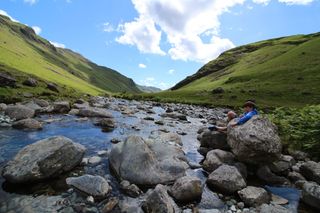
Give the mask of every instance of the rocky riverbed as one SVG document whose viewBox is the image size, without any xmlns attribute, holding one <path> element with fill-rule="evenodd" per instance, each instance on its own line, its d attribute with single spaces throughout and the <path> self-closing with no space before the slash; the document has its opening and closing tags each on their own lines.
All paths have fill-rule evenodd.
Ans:
<svg viewBox="0 0 320 213">
<path fill-rule="evenodd" d="M 314 212 L 319 209 L 320 193 L 319 185 L 320 167 L 319 163 L 313 162 L 303 153 L 281 153 L 276 132 L 268 121 L 257 119 L 252 121 L 253 126 L 263 125 L 264 129 L 251 129 L 256 135 L 257 140 L 248 140 L 235 131 L 229 133 L 233 137 L 227 138 L 223 135 L 205 129 L 211 123 L 220 123 L 225 120 L 228 109 L 217 108 L 213 109 L 196 106 L 177 104 L 161 104 L 153 102 L 142 102 L 100 97 L 92 97 L 89 101 L 79 100 L 72 104 L 66 101 L 49 102 L 37 99 L 13 106 L 0 104 L 0 167 L 1 173 L 0 212 L 188 212 L 298 212 Z M 258 145 L 262 141 L 268 145 Z"/>
</svg>

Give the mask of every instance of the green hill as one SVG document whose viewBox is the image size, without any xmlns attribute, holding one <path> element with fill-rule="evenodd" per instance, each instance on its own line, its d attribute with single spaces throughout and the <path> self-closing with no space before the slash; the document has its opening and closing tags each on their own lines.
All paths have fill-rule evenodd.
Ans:
<svg viewBox="0 0 320 213">
<path fill-rule="evenodd" d="M 94 95 L 109 92 L 123 92 L 136 93 L 140 92 L 133 80 L 122 75 L 118 72 L 109 68 L 97 65 L 79 54 L 67 49 L 59 48 L 55 47 L 48 41 L 35 34 L 32 28 L 12 21 L 7 17 L 0 15 L 0 72 L 4 72 L 20 80 L 28 76 L 32 76 L 40 81 L 47 82 L 52 82 L 58 85 L 65 92 L 70 94 L 70 90 L 76 93 L 86 93 Z M 13 94 L 28 90 L 28 88 L 23 88 L 9 89 L 0 87 L 0 95 L 4 96 Z M 45 88 L 39 88 L 28 91 L 34 93 L 44 92 Z"/>
<path fill-rule="evenodd" d="M 202 67 L 193 75 L 188 77 L 177 84 L 170 90 L 147 96 L 158 100 L 169 101 L 204 104 L 238 106 L 246 99 L 256 99 L 260 106 L 294 106 L 298 107 L 310 104 L 320 104 L 320 33 L 306 35 L 298 35 L 267 40 L 238 47 L 222 53 L 217 59 L 211 61 Z M 214 90 L 221 87 L 222 89 Z"/>
</svg>

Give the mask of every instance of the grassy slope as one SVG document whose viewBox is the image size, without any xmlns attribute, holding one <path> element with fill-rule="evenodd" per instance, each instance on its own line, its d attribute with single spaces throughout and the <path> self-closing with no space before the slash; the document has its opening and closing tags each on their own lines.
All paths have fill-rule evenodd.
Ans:
<svg viewBox="0 0 320 213">
<path fill-rule="evenodd" d="M 56 48 L 44 39 L 34 34 L 32 29 L 21 24 L 13 22 L 4 16 L 0 16 L 0 65 L 1 71 L 5 71 L 16 76 L 19 71 L 46 81 L 54 82 L 63 87 L 73 88 L 75 92 L 88 93 L 94 95 L 109 92 L 121 92 L 125 91 L 135 93 L 139 91 L 134 82 L 130 79 L 111 69 L 94 64 L 80 55 L 71 51 L 71 50 Z M 2 88 L 0 90 L 1 93 L 9 92 L 8 89 Z"/>
<path fill-rule="evenodd" d="M 210 62 L 200 69 L 197 73 L 177 84 L 172 91 L 168 91 L 146 96 L 155 98 L 159 100 L 184 102 L 204 104 L 220 105 L 239 106 L 244 100 L 252 98 L 256 100 L 262 106 L 294 106 L 299 107 L 308 104 L 320 104 L 320 33 L 316 34 L 293 36 L 269 40 L 243 46 L 227 51 L 215 60 Z M 226 92 L 222 94 L 212 94 L 211 91 L 217 87 L 222 87 Z"/>
</svg>

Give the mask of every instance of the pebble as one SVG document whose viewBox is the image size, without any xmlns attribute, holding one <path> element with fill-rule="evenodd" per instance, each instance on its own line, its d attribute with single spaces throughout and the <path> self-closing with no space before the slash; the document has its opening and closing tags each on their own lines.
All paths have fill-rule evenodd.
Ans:
<svg viewBox="0 0 320 213">
<path fill-rule="evenodd" d="M 233 204 L 230 208 L 231 211 L 235 212 L 237 210 L 235 206 Z"/>
<path fill-rule="evenodd" d="M 102 160 L 102 158 L 98 156 L 92 156 L 94 157 L 90 157 L 88 161 L 89 164 L 97 164 L 101 162 Z"/>
<path fill-rule="evenodd" d="M 239 202 L 238 204 L 237 202 L 237 206 L 239 209 L 243 209 L 245 205 L 244 202 Z"/>
<path fill-rule="evenodd" d="M 86 198 L 87 202 L 88 202 L 92 204 L 94 203 L 94 198 L 91 196 L 89 196 Z"/>
</svg>

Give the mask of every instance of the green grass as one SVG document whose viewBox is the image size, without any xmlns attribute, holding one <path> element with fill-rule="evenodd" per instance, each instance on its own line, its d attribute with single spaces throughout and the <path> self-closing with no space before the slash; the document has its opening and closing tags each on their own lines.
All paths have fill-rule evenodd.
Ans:
<svg viewBox="0 0 320 213">
<path fill-rule="evenodd" d="M 216 59 L 203 66 L 197 73 L 177 84 L 174 89 L 154 94 L 144 94 L 143 98 L 155 99 L 163 101 L 179 102 L 212 105 L 215 106 L 219 105 L 228 106 L 239 106 L 247 99 L 255 99 L 261 107 L 266 107 L 291 106 L 302 107 L 308 104 L 320 104 L 320 34 L 319 34 L 300 35 L 268 40 L 235 48 L 224 53 Z M 212 94 L 211 90 L 221 86 L 226 92 L 222 94 Z"/>
<path fill-rule="evenodd" d="M 67 49 L 55 48 L 46 40 L 36 35 L 31 28 L 18 23 L 13 22 L 4 16 L 0 16 L 0 64 L 3 71 L 13 74 L 12 70 L 19 71 L 28 75 L 34 76 L 42 80 L 55 83 L 68 88 L 73 88 L 76 92 L 94 95 L 110 92 L 121 92 L 125 91 L 135 93 L 141 92 L 132 80 L 111 69 L 94 64 L 80 55 Z M 2 88 L 1 94 L 7 94 Z"/>
</svg>

